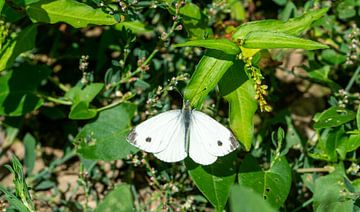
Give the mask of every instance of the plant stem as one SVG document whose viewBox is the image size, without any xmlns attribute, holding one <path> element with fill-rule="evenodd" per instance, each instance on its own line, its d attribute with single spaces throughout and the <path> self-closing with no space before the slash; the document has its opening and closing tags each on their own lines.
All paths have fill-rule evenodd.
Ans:
<svg viewBox="0 0 360 212">
<path fill-rule="evenodd" d="M 69 90 L 67 87 L 55 79 L 51 77 L 48 77 L 49 81 L 56 85 L 58 88 L 65 92 L 68 92 Z"/>
<path fill-rule="evenodd" d="M 144 63 L 137 67 L 137 69 L 129 75 L 122 79 L 116 82 L 111 84 L 109 88 L 112 88 L 124 83 L 128 82 L 130 79 L 142 71 L 141 67 L 148 64 L 159 50 L 158 49 L 154 49 L 152 53 L 150 55 L 145 61 Z"/>
<path fill-rule="evenodd" d="M 299 173 L 304 173 L 319 172 L 329 172 L 333 170 L 329 167 L 324 167 L 322 168 L 302 168 L 296 169 L 296 172 Z"/>
<path fill-rule="evenodd" d="M 109 109 L 118 105 L 130 99 L 135 96 L 135 94 L 130 92 L 126 94 L 121 99 L 110 104 L 100 108 L 96 109 L 98 111 L 96 112 L 101 112 L 101 111 Z"/>
<path fill-rule="evenodd" d="M 346 92 L 349 92 L 353 84 L 358 76 L 360 72 L 360 65 L 356 70 L 354 74 L 350 80 L 348 84 L 345 89 Z"/>
<path fill-rule="evenodd" d="M 49 101 L 60 104 L 65 105 L 72 105 L 72 102 L 71 101 L 67 101 L 65 100 L 59 99 L 49 96 L 41 95 L 42 98 L 44 98 Z"/>
</svg>

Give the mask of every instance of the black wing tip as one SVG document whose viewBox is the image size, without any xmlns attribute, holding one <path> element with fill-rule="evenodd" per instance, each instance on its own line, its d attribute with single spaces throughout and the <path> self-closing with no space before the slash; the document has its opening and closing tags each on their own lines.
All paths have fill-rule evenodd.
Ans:
<svg viewBox="0 0 360 212">
<path fill-rule="evenodd" d="M 135 128 L 128 134 L 127 139 L 127 141 L 132 144 L 135 145 L 136 145 L 136 140 L 137 134 Z"/>
<path fill-rule="evenodd" d="M 235 137 L 231 134 L 229 139 L 231 144 L 230 145 L 230 150 L 233 151 L 239 147 L 239 143 Z"/>
</svg>

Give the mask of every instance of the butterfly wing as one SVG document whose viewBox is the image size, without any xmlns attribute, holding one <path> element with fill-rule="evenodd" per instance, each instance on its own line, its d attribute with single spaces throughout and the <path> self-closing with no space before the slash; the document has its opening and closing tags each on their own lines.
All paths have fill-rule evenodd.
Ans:
<svg viewBox="0 0 360 212">
<path fill-rule="evenodd" d="M 174 162 L 179 161 L 183 159 L 187 156 L 185 149 L 185 128 L 182 115 L 181 110 L 171 110 L 166 112 L 162 113 L 143 122 L 134 128 L 130 133 L 127 138 L 128 142 L 144 151 L 152 153 L 158 158 L 166 162 Z"/>
<path fill-rule="evenodd" d="M 231 132 L 231 131 L 209 116 L 201 112 L 197 111 L 192 111 L 191 121 L 190 125 L 189 156 L 196 162 L 203 165 L 207 165 L 212 163 L 216 161 L 217 157 L 225 155 L 235 150 L 239 145 L 239 144 Z"/>
</svg>

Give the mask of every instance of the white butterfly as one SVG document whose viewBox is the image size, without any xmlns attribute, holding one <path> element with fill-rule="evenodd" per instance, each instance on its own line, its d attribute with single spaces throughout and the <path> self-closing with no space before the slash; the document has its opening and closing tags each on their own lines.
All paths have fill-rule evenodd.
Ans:
<svg viewBox="0 0 360 212">
<path fill-rule="evenodd" d="M 190 109 L 187 101 L 183 110 L 172 110 L 162 113 L 143 122 L 134 128 L 129 134 L 127 138 L 128 142 L 144 151 L 152 153 L 159 159 L 166 162 L 175 162 L 180 161 L 189 156 L 197 163 L 204 165 L 208 165 L 214 163 L 219 156 L 223 156 L 233 151 L 239 146 L 238 142 L 230 131 L 215 120 L 204 113 Z"/>
</svg>

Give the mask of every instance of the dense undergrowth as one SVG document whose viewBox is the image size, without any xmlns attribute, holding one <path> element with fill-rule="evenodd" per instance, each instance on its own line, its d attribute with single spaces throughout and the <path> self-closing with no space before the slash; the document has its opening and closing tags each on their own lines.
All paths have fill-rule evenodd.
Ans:
<svg viewBox="0 0 360 212">
<path fill-rule="evenodd" d="M 360 139 L 360 57 L 359 30 L 360 2 L 355 0 L 327 1 L 323 0 L 305 1 L 276 0 L 270 1 L 243 0 L 205 1 L 164 1 L 36 0 L 0 1 L 0 186 L 0 208 L 12 211 L 229 211 L 360 211 L 359 153 Z M 189 100 L 193 107 L 208 114 L 232 130 L 242 147 L 209 166 L 201 166 L 188 159 L 178 163 L 163 163 L 150 154 L 140 151 L 126 142 L 127 135 L 133 126 L 160 112 L 182 107 L 184 100 Z"/>
</svg>

